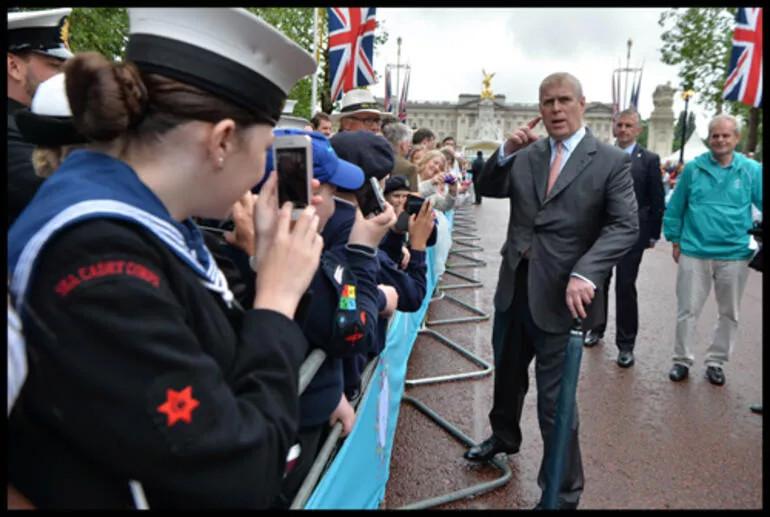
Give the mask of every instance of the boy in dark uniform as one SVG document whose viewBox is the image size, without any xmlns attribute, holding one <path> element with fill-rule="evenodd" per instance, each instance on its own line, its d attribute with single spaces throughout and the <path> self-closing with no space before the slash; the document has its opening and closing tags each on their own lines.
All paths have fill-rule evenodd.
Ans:
<svg viewBox="0 0 770 517">
<path fill-rule="evenodd" d="M 376 336 L 378 292 L 377 281 L 378 264 L 375 249 L 395 217 L 392 208 L 374 218 L 356 220 L 349 235 L 335 234 L 325 238 L 321 263 L 307 293 L 306 316 L 301 323 L 302 329 L 309 342 L 310 350 L 320 347 L 326 354 L 326 358 L 300 397 L 300 426 L 297 438 L 298 456 L 288 467 L 280 498 L 273 505 L 277 508 L 288 508 L 312 465 L 318 450 L 328 435 L 332 425 L 339 421 L 343 424 L 342 436 L 346 436 L 351 430 L 355 420 L 354 410 L 344 395 L 342 358 L 366 354 Z M 275 129 L 274 135 L 303 134 L 311 137 L 313 162 L 313 176 L 321 185 L 313 189 L 313 194 L 324 200 L 317 206 L 320 232 L 335 212 L 334 194 L 338 188 L 357 189 L 364 183 L 364 174 L 360 167 L 338 158 L 326 137 L 321 133 L 290 129 Z M 272 160 L 268 158 L 266 170 L 273 169 Z"/>
<path fill-rule="evenodd" d="M 377 247 L 377 255 L 380 266 L 378 277 L 381 292 L 379 308 L 380 312 L 377 327 L 377 339 L 374 348 L 366 355 L 358 355 L 343 359 L 343 365 L 345 372 L 346 393 L 349 399 L 355 399 L 360 393 L 360 378 L 366 363 L 380 353 L 385 346 L 388 318 L 393 314 L 386 311 L 386 289 L 396 290 L 397 298 L 395 309 L 405 312 L 419 311 L 426 294 L 427 282 L 427 266 L 425 260 L 425 246 L 433 228 L 433 222 L 430 211 L 421 214 L 413 235 L 412 252 L 406 271 L 399 269 L 398 265 L 381 249 Z M 394 166 L 393 150 L 383 137 L 366 131 L 350 131 L 336 134 L 331 140 L 332 146 L 340 158 L 361 166 L 367 178 L 374 177 L 382 183 Z M 338 189 L 337 206 L 334 217 L 328 222 L 322 234 L 325 238 L 331 235 L 348 233 L 358 212 L 355 192 Z"/>
</svg>

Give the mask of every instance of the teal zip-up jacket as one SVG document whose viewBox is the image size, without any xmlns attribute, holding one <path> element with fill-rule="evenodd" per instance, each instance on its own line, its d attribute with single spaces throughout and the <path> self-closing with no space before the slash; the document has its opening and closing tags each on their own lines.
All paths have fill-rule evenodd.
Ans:
<svg viewBox="0 0 770 517">
<path fill-rule="evenodd" d="M 708 151 L 698 156 L 685 166 L 663 215 L 663 231 L 666 239 L 680 244 L 681 253 L 692 257 L 722 260 L 741 260 L 751 258 L 754 252 L 749 246 L 748 230 L 752 228 L 752 204 L 762 211 L 762 166 L 757 162 L 733 151 L 733 159 L 729 167 L 721 167 Z"/>
</svg>

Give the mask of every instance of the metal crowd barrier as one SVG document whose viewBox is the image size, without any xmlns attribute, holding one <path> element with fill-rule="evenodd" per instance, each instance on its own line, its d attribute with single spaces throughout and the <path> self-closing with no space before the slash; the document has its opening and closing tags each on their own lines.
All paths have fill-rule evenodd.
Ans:
<svg viewBox="0 0 770 517">
<path fill-rule="evenodd" d="M 477 308 L 469 305 L 447 294 L 444 290 L 448 289 L 468 287 L 477 287 L 483 284 L 474 279 L 445 269 L 445 273 L 467 280 L 471 283 L 436 287 L 436 291 L 442 290 L 439 296 L 430 300 L 448 299 L 480 315 L 474 317 L 427 321 L 427 314 L 418 333 L 431 335 L 485 369 L 478 371 L 404 380 L 407 386 L 423 385 L 433 383 L 462 380 L 481 377 L 490 374 L 493 370 L 493 366 L 445 336 L 425 326 L 431 324 L 472 322 L 488 319 L 489 315 Z M 434 497 L 411 503 L 399 509 L 426 509 L 485 493 L 508 483 L 512 477 L 512 472 L 504 459 L 494 457 L 491 464 L 503 474 L 492 481 L 484 482 Z M 477 444 L 415 397 L 404 394 L 401 399 L 402 402 L 409 403 L 448 433 L 467 447 Z M 463 258 L 475 260 L 473 264 L 464 266 L 456 265 L 454 267 L 476 267 L 485 266 L 486 262 L 467 256 Z M 454 242 L 471 247 L 464 242 L 459 242 L 471 239 L 455 239 Z M 453 226 L 453 231 L 467 235 L 473 235 L 466 232 L 457 231 Z M 478 246 L 472 249 L 483 249 Z"/>
<path fill-rule="evenodd" d="M 453 323 L 477 322 L 489 319 L 490 315 L 446 293 L 448 289 L 470 288 L 479 287 L 484 284 L 475 279 L 446 269 L 447 274 L 466 280 L 463 284 L 436 286 L 429 303 L 445 299 L 462 306 L 477 316 L 441 320 L 427 321 L 427 313 L 417 333 L 432 336 L 483 368 L 482 370 L 416 379 L 405 379 L 405 385 L 411 386 L 481 377 L 490 374 L 493 370 L 493 366 L 445 336 L 426 326 Z M 339 448 L 342 424 L 338 422 L 333 427 L 318 453 L 314 462 L 291 504 L 289 509 L 303 509 L 319 481 L 333 460 Z M 511 479 L 512 473 L 507 463 L 499 458 L 494 458 L 491 464 L 502 472 L 502 476 L 492 481 L 478 484 L 436 497 L 412 503 L 401 508 L 406 509 L 419 509 L 428 508 L 485 493 L 505 484 Z M 475 445 L 473 441 L 417 399 L 404 394 L 400 401 L 411 404 L 458 440 L 468 447 Z M 487 262 L 463 253 L 470 251 L 482 251 L 482 247 L 468 244 L 467 241 L 481 239 L 474 234 L 455 229 L 453 223 L 453 231 L 468 237 L 453 239 L 453 243 L 466 247 L 462 249 L 452 249 L 449 253 L 453 253 L 473 262 L 462 264 L 455 264 L 450 267 L 485 267 Z M 300 367 L 299 392 L 303 392 L 327 356 L 322 350 L 316 349 L 311 352 Z M 358 416 L 361 401 L 365 399 L 372 385 L 372 377 L 377 365 L 377 357 L 368 363 L 362 375 L 362 385 L 366 389 L 354 404 Z M 457 219 L 461 228 L 470 229 L 468 224 L 462 224 L 461 219 Z"/>
</svg>

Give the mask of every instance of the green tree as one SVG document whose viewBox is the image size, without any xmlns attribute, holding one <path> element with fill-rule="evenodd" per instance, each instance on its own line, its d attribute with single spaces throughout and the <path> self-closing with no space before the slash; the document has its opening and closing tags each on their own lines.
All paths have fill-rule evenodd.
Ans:
<svg viewBox="0 0 770 517">
<path fill-rule="evenodd" d="M 96 51 L 115 60 L 122 59 L 127 41 L 128 29 L 128 15 L 125 8 L 74 8 L 69 18 L 69 43 L 73 52 Z"/>
<path fill-rule="evenodd" d="M 709 110 L 714 110 L 716 114 L 726 111 L 749 122 L 745 130 L 745 152 L 755 151 L 759 142 L 761 152 L 762 135 L 761 130 L 762 111 L 739 102 L 722 100 L 723 88 L 729 65 L 737 8 L 733 7 L 720 7 L 718 8 L 702 8 L 670 9 L 661 14 L 658 24 L 666 29 L 661 36 L 663 43 L 661 54 L 664 63 L 679 66 L 679 74 L 683 90 L 692 89 L 698 94 L 693 100 Z"/>
<path fill-rule="evenodd" d="M 661 36 L 663 43 L 661 50 L 662 61 L 667 64 L 680 66 L 678 74 L 681 81 L 683 90 L 692 89 L 698 93 L 699 103 L 709 110 L 716 108 L 717 114 L 723 110 L 722 89 L 729 62 L 736 8 L 703 8 L 671 9 L 662 13 L 657 23 L 666 29 Z"/>
</svg>

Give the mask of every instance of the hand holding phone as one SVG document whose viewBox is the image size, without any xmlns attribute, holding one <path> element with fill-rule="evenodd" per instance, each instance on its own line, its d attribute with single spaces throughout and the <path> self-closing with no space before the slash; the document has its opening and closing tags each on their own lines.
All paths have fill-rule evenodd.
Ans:
<svg viewBox="0 0 770 517">
<path fill-rule="evenodd" d="M 311 184 L 313 176 L 312 144 L 309 135 L 279 135 L 274 138 L 273 151 L 273 160 L 278 178 L 278 203 L 280 207 L 287 201 L 293 202 L 292 220 L 296 220 L 304 209 L 310 204 L 311 196 Z"/>
<path fill-rule="evenodd" d="M 386 207 L 384 196 L 377 178 L 373 177 L 369 177 L 362 187 L 356 191 L 356 195 L 360 211 L 366 219 L 377 215 L 385 211 Z"/>
<path fill-rule="evenodd" d="M 413 215 L 418 213 L 422 207 L 425 201 L 425 199 L 419 196 L 412 194 L 408 194 L 405 204 L 405 210 L 408 214 Z"/>
</svg>

